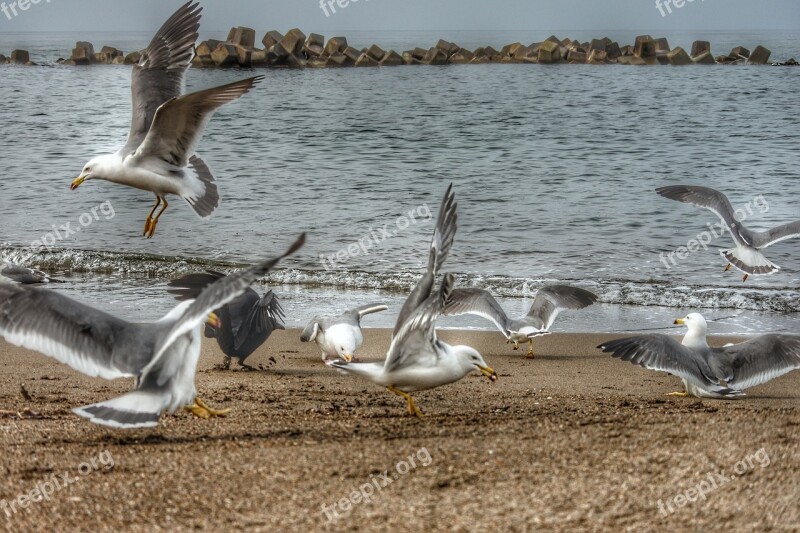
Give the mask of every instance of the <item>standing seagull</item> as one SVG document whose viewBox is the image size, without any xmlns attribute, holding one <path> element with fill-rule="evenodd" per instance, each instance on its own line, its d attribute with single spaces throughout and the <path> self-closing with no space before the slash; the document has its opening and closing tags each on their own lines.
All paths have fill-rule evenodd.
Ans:
<svg viewBox="0 0 800 533">
<path fill-rule="evenodd" d="M 751 275 L 767 275 L 778 271 L 780 267 L 772 263 L 761 253 L 762 249 L 786 239 L 800 237 L 800 220 L 788 223 L 763 232 L 752 231 L 744 227 L 736 217 L 735 211 L 729 200 L 723 193 L 708 187 L 679 185 L 659 188 L 655 192 L 666 198 L 704 208 L 717 214 L 733 238 L 736 248 L 719 252 L 728 262 L 726 272 L 732 266 L 744 273 L 743 282 Z"/>
<path fill-rule="evenodd" d="M 356 351 L 363 343 L 363 337 L 360 321 L 363 316 L 387 310 L 388 306 L 381 304 L 372 304 L 349 310 L 337 316 L 315 316 L 308 324 L 301 334 L 301 342 L 315 341 L 322 351 L 322 360 L 326 361 L 330 357 L 342 359 L 347 362 L 352 362 Z"/>
<path fill-rule="evenodd" d="M 388 354 L 384 363 L 350 363 L 340 360 L 329 361 L 329 365 L 345 373 L 361 376 L 406 399 L 409 414 L 419 416 L 423 415 L 409 393 L 431 389 L 458 381 L 473 371 L 478 371 L 493 381 L 497 381 L 497 374 L 485 362 L 480 353 L 468 346 L 451 346 L 439 340 L 435 330 L 435 322 L 442 312 L 453 290 L 454 278 L 451 274 L 445 275 L 439 290 L 433 292 L 433 283 L 451 248 L 456 230 L 457 217 L 455 200 L 451 185 L 448 189 L 440 209 L 439 217 L 431 246 L 427 271 L 407 299 L 399 316 Z"/>
<path fill-rule="evenodd" d="M 685 391 L 668 394 L 672 396 L 687 396 L 732 399 L 744 396 L 744 390 L 767 382 L 800 367 L 800 336 L 769 334 L 744 342 L 719 348 L 710 348 L 706 341 L 707 323 L 702 314 L 692 313 L 682 319 L 676 319 L 675 324 L 686 325 L 688 330 L 681 343 L 669 336 L 658 334 L 645 335 L 617 340 L 602 344 L 598 348 L 614 357 L 636 364 L 648 369 L 667 372 L 681 378 Z"/>
<path fill-rule="evenodd" d="M 246 370 L 253 370 L 251 366 L 245 364 L 245 360 L 268 339 L 275 330 L 284 330 L 284 312 L 275 294 L 270 290 L 261 298 L 253 288 L 248 288 L 245 292 L 229 303 L 215 310 L 214 314 L 219 318 L 219 327 L 206 323 L 205 334 L 206 338 L 215 338 L 225 355 L 224 368 L 229 369 L 232 358 L 236 358 L 240 367 Z M 182 301 L 196 298 L 204 288 L 226 275 L 209 270 L 207 273 L 190 274 L 170 282 L 169 286 L 174 288 L 167 292 L 176 295 L 177 300 Z"/>
<path fill-rule="evenodd" d="M 578 310 L 589 306 L 597 301 L 597 296 L 587 290 L 565 285 L 555 285 L 545 287 L 539 290 L 527 315 L 519 319 L 510 319 L 496 300 L 489 292 L 481 289 L 455 289 L 444 311 L 446 316 L 456 316 L 466 314 L 474 314 L 492 321 L 509 341 L 514 343 L 514 351 L 519 349 L 519 342 L 530 342 L 530 348 L 526 357 L 534 359 L 533 337 L 550 334 L 549 330 L 559 313 L 564 310 Z"/>
<path fill-rule="evenodd" d="M 184 76 L 194 55 L 194 44 L 197 40 L 202 8 L 190 2 L 180 8 L 159 30 L 132 70 L 132 124 L 127 142 L 117 153 L 95 157 L 85 165 L 79 177 L 72 182 L 71 189 L 77 189 L 85 180 L 100 179 L 152 192 L 156 195 L 156 202 L 145 222 L 144 236 L 153 238 L 160 217 L 168 207 L 167 195 L 177 195 L 184 199 L 200 218 L 206 219 L 218 208 L 219 196 L 213 175 L 204 161 L 193 153 L 206 125 L 218 108 L 237 99 L 250 90 L 264 76 L 254 77 L 218 87 L 184 95 Z"/>
<path fill-rule="evenodd" d="M 183 301 L 158 322 L 146 324 L 129 323 L 49 290 L 0 282 L 0 333 L 9 343 L 43 353 L 89 376 L 110 379 L 136 377 L 135 390 L 122 396 L 103 402 L 75 409 L 75 413 L 97 424 L 124 429 L 155 427 L 162 413 L 173 413 L 182 406 L 201 418 L 224 415 L 228 411 L 217 411 L 206 406 L 197 396 L 194 380 L 197 362 L 200 354 L 200 328 L 206 320 L 216 321 L 212 311 L 230 302 L 245 291 L 254 281 L 268 272 L 282 259 L 294 253 L 305 243 L 303 234 L 285 254 L 218 280 L 202 291 L 195 300 Z"/>
</svg>

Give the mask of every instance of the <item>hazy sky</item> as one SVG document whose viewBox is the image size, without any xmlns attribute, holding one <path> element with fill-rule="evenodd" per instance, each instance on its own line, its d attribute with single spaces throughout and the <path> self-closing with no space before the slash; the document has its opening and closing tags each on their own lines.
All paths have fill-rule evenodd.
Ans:
<svg viewBox="0 0 800 533">
<path fill-rule="evenodd" d="M 214 32 L 241 25 L 256 28 L 259 33 L 271 29 L 285 30 L 297 26 L 306 32 L 315 31 L 323 33 L 339 30 L 457 30 L 634 30 L 643 34 L 685 30 L 747 30 L 782 29 L 797 30 L 800 26 L 800 0 L 686 0 L 680 9 L 674 6 L 683 0 L 659 0 L 671 4 L 672 13 L 659 11 L 654 0 L 393 0 L 338 0 L 351 2 L 344 10 L 334 3 L 336 13 L 325 15 L 318 0 L 204 0 L 203 32 Z M 9 8 L 10 18 L 0 10 L 0 32 L 33 31 L 153 31 L 183 2 L 179 0 L 39 0 L 23 11 L 16 6 L 17 16 Z M 7 5 L 23 6 L 36 0 L 0 0 Z"/>
</svg>

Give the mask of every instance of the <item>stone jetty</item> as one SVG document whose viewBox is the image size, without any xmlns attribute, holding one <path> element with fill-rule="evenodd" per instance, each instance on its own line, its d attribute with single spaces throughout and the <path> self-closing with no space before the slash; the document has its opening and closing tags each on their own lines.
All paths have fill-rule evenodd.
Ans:
<svg viewBox="0 0 800 533">
<path fill-rule="evenodd" d="M 312 33 L 307 35 L 296 27 L 283 34 L 274 30 L 267 32 L 259 43 L 255 29 L 244 27 L 231 28 L 225 41 L 210 39 L 198 43 L 192 65 L 196 68 L 309 68 L 382 67 L 411 65 L 510 64 L 670 65 L 675 66 L 698 65 L 798 65 L 794 59 L 770 63 L 771 51 L 760 45 L 751 50 L 739 45 L 724 55 L 713 55 L 709 41 L 695 41 L 689 49 L 671 47 L 667 39 L 640 34 L 632 44 L 622 45 L 606 37 L 585 42 L 552 36 L 543 41 L 526 44 L 518 42 L 507 45 L 498 50 L 490 46 L 470 50 L 445 40 L 439 40 L 434 47 L 396 51 L 374 44 L 367 48 L 355 49 L 344 36 L 336 36 L 326 40 L 323 35 Z M 90 42 L 77 42 L 69 58 L 57 60 L 59 64 L 76 66 L 99 64 L 132 65 L 139 61 L 142 52 L 125 53 L 117 48 L 105 46 L 98 52 Z M 0 54 L 0 63 L 30 64 L 27 51 L 15 50 L 9 59 Z"/>
</svg>

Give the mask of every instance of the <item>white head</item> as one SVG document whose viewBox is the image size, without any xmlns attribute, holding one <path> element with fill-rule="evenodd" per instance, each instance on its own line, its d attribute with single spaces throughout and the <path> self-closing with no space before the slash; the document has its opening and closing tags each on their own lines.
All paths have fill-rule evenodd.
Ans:
<svg viewBox="0 0 800 533">
<path fill-rule="evenodd" d="M 692 313 L 681 319 L 676 319 L 674 323 L 680 325 L 685 325 L 688 331 L 684 338 L 683 343 L 686 346 L 692 346 L 703 347 L 707 346 L 706 337 L 707 327 L 707 323 L 704 317 L 698 313 Z"/>
<path fill-rule="evenodd" d="M 453 351 L 459 363 L 464 371 L 465 375 L 473 371 L 478 371 L 485 376 L 491 381 L 496 381 L 498 378 L 497 373 L 490 367 L 486 363 L 480 353 L 476 350 L 468 346 L 454 346 Z"/>
<path fill-rule="evenodd" d="M 358 347 L 357 341 L 355 337 L 351 335 L 339 335 L 335 341 L 335 349 L 339 358 L 349 363 L 353 360 L 355 352 Z"/>
<path fill-rule="evenodd" d="M 80 186 L 83 182 L 92 179 L 109 179 L 111 173 L 111 169 L 116 166 L 119 158 L 116 154 L 108 154 L 106 155 L 98 156 L 90 160 L 83 168 L 80 175 L 72 183 L 70 189 L 74 190 Z"/>
</svg>

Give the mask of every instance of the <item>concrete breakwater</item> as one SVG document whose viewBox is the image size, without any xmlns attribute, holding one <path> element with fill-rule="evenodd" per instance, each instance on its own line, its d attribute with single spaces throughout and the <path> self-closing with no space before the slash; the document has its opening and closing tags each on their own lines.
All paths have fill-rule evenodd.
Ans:
<svg viewBox="0 0 800 533">
<path fill-rule="evenodd" d="M 560 64 L 685 65 L 699 64 L 704 65 L 798 65 L 794 58 L 784 62 L 770 62 L 771 51 L 760 45 L 751 50 L 741 46 L 734 47 L 728 54 L 713 56 L 709 41 L 694 41 L 689 52 L 681 47 L 671 48 L 667 39 L 641 35 L 630 45 L 621 45 L 607 37 L 586 42 L 552 36 L 541 42 L 535 42 L 528 45 L 518 42 L 507 45 L 498 50 L 490 46 L 469 50 L 442 39 L 432 48 L 417 48 L 400 52 L 384 49 L 377 45 L 359 49 L 350 46 L 345 36 L 332 37 L 326 41 L 323 35 L 312 33 L 307 35 L 295 27 L 284 34 L 274 30 L 267 32 L 261 41 L 261 47 L 256 46 L 256 31 L 250 27 L 231 28 L 226 41 L 208 39 L 197 45 L 192 65 L 197 68 L 319 68 L 467 64 Z M 58 63 L 66 65 L 115 64 L 136 64 L 141 56 L 141 52 L 126 53 L 111 46 L 104 46 L 98 53 L 90 42 L 77 42 L 69 59 L 59 59 Z M 0 54 L 0 63 L 31 64 L 25 50 L 15 50 L 10 59 Z"/>
</svg>

